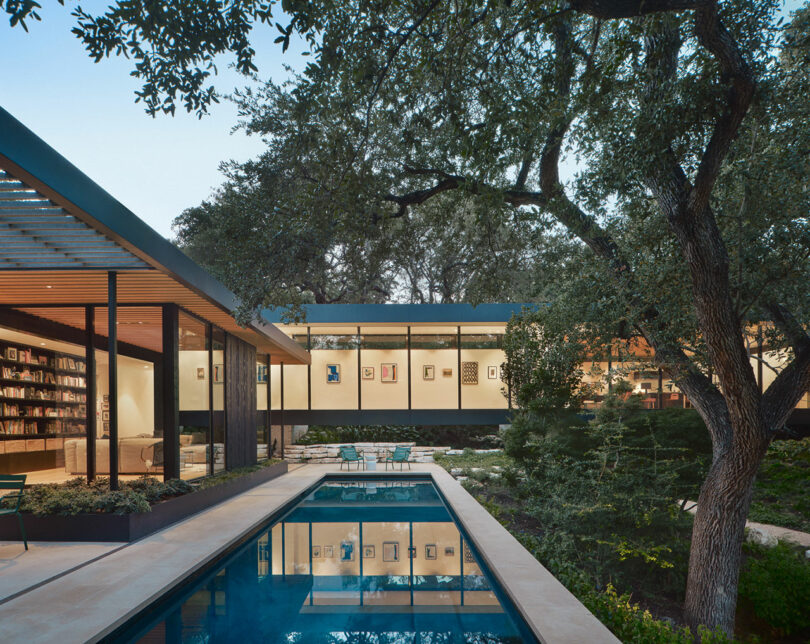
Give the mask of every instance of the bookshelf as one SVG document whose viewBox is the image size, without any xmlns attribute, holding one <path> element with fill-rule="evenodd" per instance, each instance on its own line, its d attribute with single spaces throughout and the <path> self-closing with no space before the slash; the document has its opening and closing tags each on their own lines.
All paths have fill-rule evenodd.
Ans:
<svg viewBox="0 0 810 644">
<path fill-rule="evenodd" d="M 87 418 L 86 365 L 84 360 L 76 356 L 36 347 L 0 340 L 0 441 L 29 439 L 62 438 L 86 435 Z"/>
</svg>

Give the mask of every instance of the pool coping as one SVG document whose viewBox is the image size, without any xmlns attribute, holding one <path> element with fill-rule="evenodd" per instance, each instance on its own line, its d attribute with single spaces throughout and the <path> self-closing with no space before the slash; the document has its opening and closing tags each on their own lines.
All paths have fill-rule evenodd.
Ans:
<svg viewBox="0 0 810 644">
<path fill-rule="evenodd" d="M 165 593 L 177 587 L 206 566 L 224 556 L 265 522 L 286 508 L 306 490 L 331 474 L 339 474 L 337 467 L 326 465 L 303 466 L 133 543 L 48 583 L 31 589 L 0 606 L 0 641 L 52 642 L 56 640 L 97 642 L 112 633 Z M 475 548 L 535 635 L 543 643 L 619 642 L 615 637 L 443 468 L 432 464 L 421 464 L 403 475 L 428 474 L 469 536 Z M 391 472 L 351 472 L 359 477 L 392 476 Z M 256 503 L 261 503 L 262 511 L 256 512 Z"/>
</svg>

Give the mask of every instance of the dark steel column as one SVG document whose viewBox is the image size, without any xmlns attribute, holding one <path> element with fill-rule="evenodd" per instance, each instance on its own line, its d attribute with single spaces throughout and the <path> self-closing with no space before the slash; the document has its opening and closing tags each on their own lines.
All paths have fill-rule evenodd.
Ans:
<svg viewBox="0 0 810 644">
<path fill-rule="evenodd" d="M 412 410 L 412 375 L 411 352 L 411 327 L 407 326 L 407 356 L 408 400 L 408 410 Z"/>
<path fill-rule="evenodd" d="M 307 366 L 307 409 L 310 410 L 312 409 L 311 396 L 312 384 L 311 377 L 311 361 Z M 311 354 L 311 327 L 307 326 L 307 351 Z"/>
<path fill-rule="evenodd" d="M 174 304 L 165 304 L 162 308 L 162 341 L 163 349 L 162 372 L 163 424 L 163 454 L 164 480 L 180 478 L 179 439 L 179 354 L 179 328 L 178 307 Z"/>
<path fill-rule="evenodd" d="M 267 459 L 271 458 L 272 454 L 272 433 L 271 410 L 271 358 L 270 354 L 267 354 L 266 364 L 267 368 L 266 389 L 267 402 L 266 407 L 265 422 L 267 442 Z"/>
<path fill-rule="evenodd" d="M 280 457 L 284 459 L 284 450 L 285 442 L 284 431 L 285 427 L 284 422 L 284 364 L 283 360 L 280 364 L 280 377 L 281 413 L 280 415 L 281 419 L 281 430 L 280 453 Z"/>
<path fill-rule="evenodd" d="M 607 374 L 608 382 L 608 394 L 612 393 L 613 386 L 612 381 L 612 356 L 608 356 L 608 370 Z"/>
<path fill-rule="evenodd" d="M 461 367 L 462 363 L 461 356 L 461 335 L 460 326 L 457 326 L 457 380 L 458 386 L 458 410 L 462 409 L 462 380 Z"/>
<path fill-rule="evenodd" d="M 362 410 L 362 378 L 361 355 L 361 329 L 358 325 L 356 338 L 357 350 L 357 377 L 358 387 L 357 391 L 358 401 L 358 410 Z"/>
<path fill-rule="evenodd" d="M 87 449 L 86 453 L 87 479 L 90 483 L 95 479 L 97 467 L 96 460 L 97 410 L 97 381 L 94 344 L 95 328 L 94 321 L 95 311 L 94 306 L 85 306 L 85 326 L 86 338 L 85 351 L 86 369 L 85 373 L 86 381 L 86 437 Z"/>
<path fill-rule="evenodd" d="M 208 441 L 209 455 L 208 474 L 213 476 L 214 470 L 214 462 L 215 458 L 214 451 L 214 421 L 213 398 L 213 325 L 209 323 L 206 326 L 208 357 L 208 397 L 209 401 L 208 405 L 209 433 Z M 225 399 L 225 386 L 223 380 L 223 403 Z M 225 359 L 223 359 L 223 368 L 227 374 L 225 367 Z"/>
<path fill-rule="evenodd" d="M 108 274 L 108 353 L 109 373 L 108 377 L 109 387 L 109 456 L 110 486 L 111 490 L 118 490 L 118 399 L 117 376 L 117 273 L 111 270 Z"/>
</svg>

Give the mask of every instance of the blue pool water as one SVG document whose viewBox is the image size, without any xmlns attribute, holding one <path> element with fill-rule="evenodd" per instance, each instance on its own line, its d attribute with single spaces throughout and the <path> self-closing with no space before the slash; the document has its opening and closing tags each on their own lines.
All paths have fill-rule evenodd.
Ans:
<svg viewBox="0 0 810 644">
<path fill-rule="evenodd" d="M 508 643 L 536 642 L 467 542 L 431 481 L 409 478 L 367 480 L 328 479 L 305 495 L 297 504 L 208 570 L 153 606 L 114 636 L 115 641 L 183 643 L 187 642 L 302 642 L 425 643 Z"/>
</svg>

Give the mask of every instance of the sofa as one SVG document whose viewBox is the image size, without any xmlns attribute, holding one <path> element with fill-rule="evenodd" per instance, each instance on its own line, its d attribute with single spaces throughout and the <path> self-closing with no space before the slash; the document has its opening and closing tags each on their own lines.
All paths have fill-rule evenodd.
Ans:
<svg viewBox="0 0 810 644">
<path fill-rule="evenodd" d="M 118 442 L 119 473 L 128 474 L 139 474 L 154 473 L 156 468 L 162 467 L 163 461 L 163 437 L 145 436 L 120 438 Z M 70 474 L 86 474 L 87 441 L 83 438 L 66 440 L 64 446 L 66 472 Z M 96 439 L 96 473 L 101 474 L 109 474 L 109 439 Z M 151 465 L 146 465 L 149 460 Z"/>
</svg>

